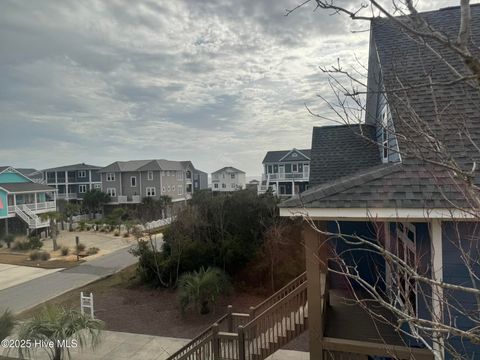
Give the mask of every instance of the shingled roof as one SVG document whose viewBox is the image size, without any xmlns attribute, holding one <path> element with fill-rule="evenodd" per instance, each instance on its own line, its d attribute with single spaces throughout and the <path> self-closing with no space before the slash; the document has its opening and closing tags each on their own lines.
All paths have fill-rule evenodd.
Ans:
<svg viewBox="0 0 480 360">
<path fill-rule="evenodd" d="M 402 157 L 402 163 L 374 165 L 374 148 L 360 143 L 352 143 L 344 148 L 341 144 L 349 138 L 341 127 L 315 128 L 312 143 L 312 170 L 310 182 L 318 185 L 299 195 L 282 203 L 281 207 L 334 208 L 463 208 L 472 207 L 472 199 L 466 183 L 444 167 L 432 165 L 431 160 L 445 160 L 445 155 L 433 150 L 436 143 L 426 141 L 426 137 L 415 134 L 415 130 L 425 130 L 445 147 L 447 153 L 465 169 L 471 169 L 474 162 L 479 163 L 480 153 L 474 146 L 480 143 L 480 95 L 478 90 L 463 82 L 448 83 L 456 78 L 450 68 L 429 49 L 405 33 L 394 21 L 384 18 L 377 18 L 372 21 L 372 42 L 378 53 L 382 77 Z M 433 28 L 456 39 L 460 20 L 460 9 L 456 7 L 421 14 Z M 433 43 L 434 48 L 461 74 L 468 74 L 462 61 L 450 51 Z M 472 44 L 480 44 L 480 6 L 472 6 Z M 356 162 L 364 160 L 355 158 L 357 152 L 369 159 L 356 167 Z M 332 140 L 328 134 L 320 138 L 321 131 L 331 131 Z M 431 81 L 437 85 L 431 87 L 419 86 Z M 480 51 L 472 45 L 472 52 L 478 56 Z M 336 166 L 337 162 L 352 169 L 341 170 L 342 166 Z M 423 148 L 418 159 L 419 149 L 414 144 L 420 144 Z M 470 139 L 461 133 L 460 129 L 465 129 Z M 335 154 L 345 150 L 344 158 Z M 473 180 L 480 184 L 478 174 Z M 407 87 L 398 92 L 400 86 Z M 377 147 L 377 158 L 381 159 Z M 333 148 L 329 152 L 327 144 Z M 354 157 L 350 163 L 348 156 Z M 403 16 L 402 21 L 409 20 Z"/>
<path fill-rule="evenodd" d="M 268 151 L 265 156 L 262 162 L 262 163 L 277 162 L 281 162 L 287 155 L 293 151 L 297 151 L 302 154 L 304 155 L 304 157 L 300 159 L 293 159 L 289 158 L 288 161 L 302 160 L 304 161 L 307 157 L 309 161 L 310 157 L 311 159 L 311 150 L 309 149 L 295 149 L 285 150 Z"/>
<path fill-rule="evenodd" d="M 330 126 L 314 127 L 312 138 L 312 157 L 310 165 L 310 186 L 322 184 L 345 176 L 352 175 L 359 171 L 381 164 L 379 148 L 374 142 L 375 134 L 375 127 L 368 125 L 346 125 L 344 126 Z"/>
</svg>

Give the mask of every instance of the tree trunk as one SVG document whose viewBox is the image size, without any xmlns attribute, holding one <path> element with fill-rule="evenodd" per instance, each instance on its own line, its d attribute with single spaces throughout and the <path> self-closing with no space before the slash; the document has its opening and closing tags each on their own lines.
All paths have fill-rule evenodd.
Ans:
<svg viewBox="0 0 480 360">
<path fill-rule="evenodd" d="M 50 224 L 51 230 L 51 236 L 53 244 L 53 251 L 57 251 L 58 250 L 57 237 L 57 230 L 56 226 L 57 226 L 56 222 L 52 219 Z"/>
<path fill-rule="evenodd" d="M 59 347 L 55 346 L 54 351 L 54 355 L 52 360 L 61 360 L 62 356 L 62 349 Z"/>
</svg>

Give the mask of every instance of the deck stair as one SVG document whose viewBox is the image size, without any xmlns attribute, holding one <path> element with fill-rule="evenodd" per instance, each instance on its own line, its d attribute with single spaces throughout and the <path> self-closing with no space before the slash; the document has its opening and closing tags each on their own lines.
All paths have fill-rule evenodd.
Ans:
<svg viewBox="0 0 480 360">
<path fill-rule="evenodd" d="M 21 219 L 27 223 L 30 229 L 37 229 L 50 226 L 49 225 L 49 221 L 47 220 L 43 220 L 31 210 L 28 206 L 24 205 L 16 205 L 15 207 L 15 211 L 16 215 L 20 217 Z"/>
<path fill-rule="evenodd" d="M 303 273 L 267 299 L 258 305 L 250 308 L 249 314 L 239 313 L 233 313 L 231 306 L 228 313 L 194 339 L 168 358 L 167 360 L 262 360 L 269 356 L 305 331 L 308 327 L 308 313 L 306 273 Z"/>
</svg>

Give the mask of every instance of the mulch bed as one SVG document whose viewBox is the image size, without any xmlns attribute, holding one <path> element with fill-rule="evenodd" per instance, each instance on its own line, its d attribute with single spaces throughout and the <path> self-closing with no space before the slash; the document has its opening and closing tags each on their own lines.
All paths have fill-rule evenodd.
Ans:
<svg viewBox="0 0 480 360">
<path fill-rule="evenodd" d="M 23 266 L 36 267 L 47 269 L 65 268 L 69 268 L 77 266 L 85 260 L 75 261 L 53 260 L 45 261 L 37 260 L 33 261 L 29 259 L 28 251 L 24 253 L 18 252 L 8 252 L 4 250 L 0 252 L 0 264 L 6 264 Z"/>
</svg>

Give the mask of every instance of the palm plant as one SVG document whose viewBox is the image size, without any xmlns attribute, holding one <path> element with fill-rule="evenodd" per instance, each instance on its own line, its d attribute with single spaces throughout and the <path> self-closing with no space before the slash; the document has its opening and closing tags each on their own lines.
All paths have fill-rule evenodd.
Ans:
<svg viewBox="0 0 480 360">
<path fill-rule="evenodd" d="M 61 219 L 64 216 L 60 213 L 55 211 L 50 211 L 52 212 L 48 212 L 40 214 L 39 213 L 39 217 L 43 220 L 49 220 L 49 228 L 50 236 L 52 240 L 53 244 L 53 251 L 54 251 L 58 250 L 57 237 L 57 221 Z"/>
<path fill-rule="evenodd" d="M 50 359 L 55 360 L 62 360 L 66 355 L 69 360 L 71 355 L 68 347 L 62 345 L 62 343 L 75 341 L 78 347 L 83 348 L 89 346 L 93 349 L 100 343 L 101 337 L 101 331 L 105 324 L 100 320 L 92 318 L 75 310 L 52 306 L 47 306 L 34 315 L 32 319 L 22 325 L 20 329 L 18 339 L 21 340 L 28 340 L 33 343 L 35 341 L 53 341 L 53 348 L 47 347 L 44 348 L 47 352 Z M 20 348 L 19 353 L 21 357 L 30 356 L 34 347 L 30 348 Z"/>
<path fill-rule="evenodd" d="M 202 314 L 210 313 L 210 305 L 215 305 L 219 296 L 229 290 L 230 286 L 227 276 L 223 271 L 217 268 L 208 267 L 206 270 L 203 266 L 200 270 L 187 273 L 181 276 L 179 282 L 179 296 L 180 306 L 183 313 L 188 307 L 193 307 Z"/>
<path fill-rule="evenodd" d="M 9 310 L 5 310 L 3 314 L 0 317 L 0 340 L 4 339 L 10 335 L 15 325 L 15 319 L 13 315 Z"/>
</svg>

